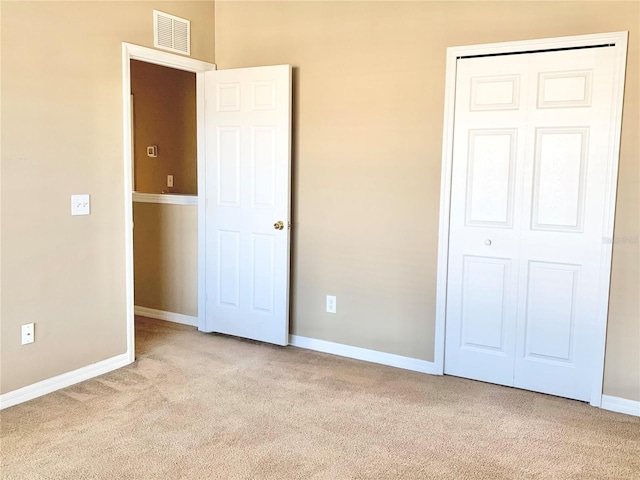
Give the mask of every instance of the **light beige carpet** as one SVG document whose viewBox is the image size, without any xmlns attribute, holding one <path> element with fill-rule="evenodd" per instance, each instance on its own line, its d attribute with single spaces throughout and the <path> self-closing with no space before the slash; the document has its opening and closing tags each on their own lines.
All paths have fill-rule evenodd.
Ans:
<svg viewBox="0 0 640 480">
<path fill-rule="evenodd" d="M 451 377 L 430 376 L 288 347 L 282 348 L 215 335 L 202 334 L 188 327 L 142 318 L 137 319 L 137 362 L 133 365 L 1 412 L 2 479 L 331 479 L 640 479 L 640 419 L 594 408 L 578 402 Z"/>
</svg>

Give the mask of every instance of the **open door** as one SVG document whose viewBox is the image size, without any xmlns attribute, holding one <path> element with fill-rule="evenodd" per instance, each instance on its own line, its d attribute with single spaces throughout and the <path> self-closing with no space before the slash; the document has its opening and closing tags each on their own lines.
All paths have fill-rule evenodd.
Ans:
<svg viewBox="0 0 640 480">
<path fill-rule="evenodd" d="M 204 331 L 222 333 L 282 345 L 288 345 L 289 321 L 290 209 L 291 187 L 291 67 L 286 65 L 205 72 L 204 80 L 206 145 L 205 180 L 206 213 L 205 218 L 205 310 Z"/>
</svg>

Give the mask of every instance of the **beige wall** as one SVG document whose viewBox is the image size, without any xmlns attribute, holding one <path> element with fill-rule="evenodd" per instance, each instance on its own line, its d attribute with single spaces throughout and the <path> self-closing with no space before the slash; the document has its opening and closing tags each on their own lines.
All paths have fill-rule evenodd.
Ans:
<svg viewBox="0 0 640 480">
<path fill-rule="evenodd" d="M 116 2 L 2 2 L 1 30 L 2 164 L 2 222 L 1 386 L 2 393 L 124 353 L 126 348 L 122 85 L 122 41 L 153 47 L 153 8 L 191 19 L 193 57 L 209 61 L 214 59 L 214 10 L 212 2 L 188 1 Z M 91 216 L 70 217 L 70 195 L 76 193 L 91 193 Z M 20 324 L 36 322 L 36 343 L 20 347 Z"/>
<path fill-rule="evenodd" d="M 216 2 L 216 60 L 219 68 L 291 63 L 295 68 L 294 216 L 292 274 L 292 333 L 300 335 L 428 360 L 433 360 L 436 272 L 444 86 L 445 50 L 450 46 L 624 30 L 630 34 L 615 236 L 631 240 L 615 243 L 604 393 L 640 401 L 639 224 L 638 178 L 639 174 L 639 11 L 637 2 L 286 2 Z M 337 295 L 338 314 L 323 313 L 326 294 Z"/>
<path fill-rule="evenodd" d="M 170 193 L 197 194 L 196 96 L 195 74 L 148 63 L 131 60 L 131 92 L 134 96 L 134 145 L 135 191 L 145 193 Z M 151 145 L 158 145 L 158 157 L 147 157 L 147 148 Z M 167 175 L 174 175 L 174 187 L 167 187 Z"/>
<path fill-rule="evenodd" d="M 198 315 L 197 264 L 197 206 L 143 203 L 134 203 L 134 259 L 135 281 L 135 305 L 165 311 L 194 316 Z"/>
</svg>

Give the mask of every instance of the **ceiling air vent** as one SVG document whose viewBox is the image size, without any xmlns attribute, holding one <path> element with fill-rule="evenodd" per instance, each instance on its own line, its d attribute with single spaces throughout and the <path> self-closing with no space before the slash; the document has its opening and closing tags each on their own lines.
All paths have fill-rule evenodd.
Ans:
<svg viewBox="0 0 640 480">
<path fill-rule="evenodd" d="M 190 21 L 185 19 L 155 10 L 153 11 L 154 21 L 154 45 L 155 47 L 180 53 L 190 55 Z"/>
</svg>

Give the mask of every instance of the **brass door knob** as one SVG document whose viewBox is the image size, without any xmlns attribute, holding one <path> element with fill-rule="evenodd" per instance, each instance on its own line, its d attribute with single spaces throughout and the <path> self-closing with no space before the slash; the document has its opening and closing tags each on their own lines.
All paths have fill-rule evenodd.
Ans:
<svg viewBox="0 0 640 480">
<path fill-rule="evenodd" d="M 278 230 L 282 230 L 284 229 L 284 225 L 283 221 L 279 221 L 274 224 L 274 229 Z"/>
</svg>

